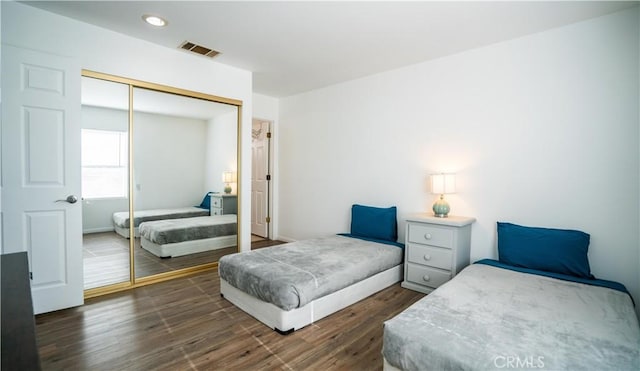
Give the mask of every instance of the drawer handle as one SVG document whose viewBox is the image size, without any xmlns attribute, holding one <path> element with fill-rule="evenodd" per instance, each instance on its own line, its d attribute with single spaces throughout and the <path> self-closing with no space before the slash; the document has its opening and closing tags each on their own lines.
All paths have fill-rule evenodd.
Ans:
<svg viewBox="0 0 640 371">
<path fill-rule="evenodd" d="M 426 240 L 430 240 L 432 237 L 433 236 L 429 233 L 426 233 L 424 236 Z"/>
<path fill-rule="evenodd" d="M 430 279 L 429 275 L 424 275 L 423 278 L 424 281 L 428 282 Z"/>
<path fill-rule="evenodd" d="M 428 261 L 431 260 L 431 256 L 427 254 L 425 255 L 424 256 L 424 260 Z"/>
</svg>

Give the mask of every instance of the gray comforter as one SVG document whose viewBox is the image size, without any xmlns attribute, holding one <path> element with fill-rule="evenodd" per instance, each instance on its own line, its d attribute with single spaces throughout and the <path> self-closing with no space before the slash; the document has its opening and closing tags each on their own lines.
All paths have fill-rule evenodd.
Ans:
<svg viewBox="0 0 640 371">
<path fill-rule="evenodd" d="M 201 217 L 161 220 L 141 223 L 139 227 L 141 237 L 159 245 L 217 237 L 237 234 L 237 216 L 233 214 L 208 216 Z"/>
<path fill-rule="evenodd" d="M 186 208 L 164 209 L 145 210 L 135 211 L 134 214 L 134 227 L 138 227 L 142 222 L 151 221 L 169 219 L 188 218 L 192 217 L 205 216 L 209 216 L 209 210 L 196 207 L 184 207 Z M 113 214 L 113 220 L 115 225 L 122 228 L 129 228 L 129 212 L 117 212 Z"/>
<path fill-rule="evenodd" d="M 383 355 L 391 365 L 406 370 L 477 370 L 500 369 L 594 370 L 640 370 L 640 331 L 632 303 L 628 295 L 611 289 L 570 282 L 478 264 L 466 268 L 452 280 L 384 324 Z"/>
<path fill-rule="evenodd" d="M 219 276 L 233 286 L 263 301 L 271 303 L 285 310 L 289 310 L 301 307 L 312 301 L 398 265 L 402 263 L 403 250 L 399 247 L 342 236 L 329 237 L 305 240 L 267 248 L 224 256 L 219 261 Z"/>
</svg>

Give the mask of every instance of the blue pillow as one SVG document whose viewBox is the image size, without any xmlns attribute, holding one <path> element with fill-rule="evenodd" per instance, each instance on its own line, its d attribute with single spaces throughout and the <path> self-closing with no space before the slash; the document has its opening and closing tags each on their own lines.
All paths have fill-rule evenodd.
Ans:
<svg viewBox="0 0 640 371">
<path fill-rule="evenodd" d="M 590 279 L 595 279 L 591 273 L 587 255 L 590 238 L 589 234 L 575 230 L 567 230 L 531 227 L 527 227 L 509 223 L 497 222 L 499 261 L 513 266 L 564 274 Z"/>
<path fill-rule="evenodd" d="M 352 207 L 351 230 L 351 234 L 356 236 L 397 242 L 397 222 L 396 218 L 397 210 L 395 206 L 388 208 L 379 208 L 354 204 Z"/>
<path fill-rule="evenodd" d="M 208 192 L 204 197 L 201 203 L 198 207 L 203 209 L 210 210 L 210 195 L 214 192 Z"/>
</svg>

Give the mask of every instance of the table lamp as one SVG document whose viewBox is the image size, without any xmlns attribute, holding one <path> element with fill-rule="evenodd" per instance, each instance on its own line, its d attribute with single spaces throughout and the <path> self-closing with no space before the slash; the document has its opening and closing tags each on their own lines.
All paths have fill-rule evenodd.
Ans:
<svg viewBox="0 0 640 371">
<path fill-rule="evenodd" d="M 444 218 L 447 217 L 450 210 L 450 206 L 444 199 L 444 194 L 455 193 L 455 174 L 446 174 L 443 173 L 439 174 L 434 174 L 430 176 L 431 188 L 431 192 L 434 194 L 439 194 L 440 196 L 433 205 L 432 208 L 435 216 Z"/>
<path fill-rule="evenodd" d="M 226 171 L 224 172 L 223 173 L 223 181 L 225 184 L 224 193 L 226 194 L 230 194 L 232 190 L 230 183 L 236 182 L 236 172 Z"/>
</svg>

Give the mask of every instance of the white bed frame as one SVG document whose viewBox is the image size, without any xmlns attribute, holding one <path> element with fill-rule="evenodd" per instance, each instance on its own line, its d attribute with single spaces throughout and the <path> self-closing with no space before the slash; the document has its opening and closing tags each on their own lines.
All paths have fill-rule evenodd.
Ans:
<svg viewBox="0 0 640 371">
<path fill-rule="evenodd" d="M 403 264 L 394 267 L 330 294 L 315 300 L 302 307 L 286 311 L 270 303 L 265 302 L 250 295 L 232 286 L 225 280 L 220 277 L 221 287 L 221 295 L 239 308 L 278 332 L 282 334 L 287 334 L 299 329 L 340 310 L 392 285 L 402 280 L 403 276 Z"/>
<path fill-rule="evenodd" d="M 161 245 L 152 242 L 143 236 L 141 239 L 141 247 L 159 257 L 164 258 L 175 257 L 207 251 L 230 247 L 237 245 L 237 235 L 230 235 L 204 239 L 186 241 Z"/>
<path fill-rule="evenodd" d="M 122 236 L 123 237 L 129 239 L 130 237 L 130 229 L 128 228 L 120 227 L 116 225 L 115 228 L 115 232 Z M 138 227 L 134 227 L 134 237 L 138 238 L 140 235 Z"/>
<path fill-rule="evenodd" d="M 383 371 L 400 371 L 402 370 L 394 366 L 389 363 L 388 362 L 384 356 L 383 359 Z"/>
</svg>

